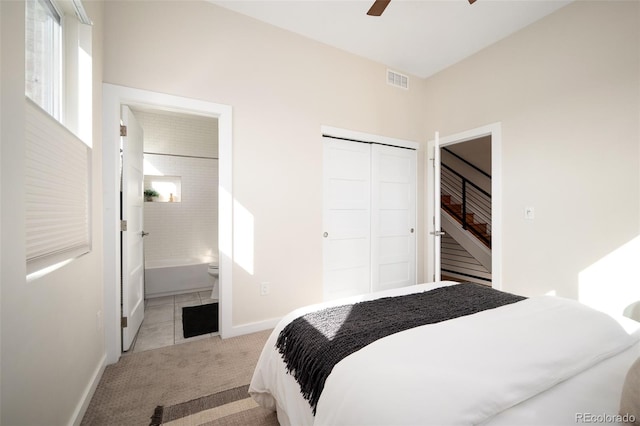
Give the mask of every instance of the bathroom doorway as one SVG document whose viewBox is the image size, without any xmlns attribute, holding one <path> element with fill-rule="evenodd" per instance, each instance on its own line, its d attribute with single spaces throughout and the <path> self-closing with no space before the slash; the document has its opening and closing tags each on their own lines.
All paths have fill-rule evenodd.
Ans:
<svg viewBox="0 0 640 426">
<path fill-rule="evenodd" d="M 120 136 L 120 111 L 122 104 L 135 108 L 149 108 L 163 111 L 216 118 L 218 123 L 218 178 L 218 233 L 220 308 L 218 313 L 220 336 L 225 337 L 232 333 L 231 290 L 232 271 L 231 244 L 231 231 L 233 227 L 232 210 L 232 111 L 230 106 L 205 101 L 104 83 L 103 88 L 103 179 L 106 187 L 103 194 L 104 206 L 103 250 L 104 276 L 104 319 L 107 357 L 106 362 L 110 364 L 117 362 L 122 354 L 121 338 L 123 326 L 126 327 L 126 321 L 122 316 L 121 264 L 120 253 L 121 226 L 119 212 L 120 202 L 119 198 L 120 156 L 119 142 Z M 174 197 L 173 208 L 179 206 Z"/>
<path fill-rule="evenodd" d="M 144 296 L 144 319 L 130 351 L 137 352 L 210 337 L 219 333 L 213 322 L 209 332 L 186 338 L 183 332 L 183 308 L 214 304 L 219 306 L 218 263 L 218 118 L 133 105 L 131 109 L 143 131 L 144 201 L 143 205 L 145 277 Z"/>
</svg>

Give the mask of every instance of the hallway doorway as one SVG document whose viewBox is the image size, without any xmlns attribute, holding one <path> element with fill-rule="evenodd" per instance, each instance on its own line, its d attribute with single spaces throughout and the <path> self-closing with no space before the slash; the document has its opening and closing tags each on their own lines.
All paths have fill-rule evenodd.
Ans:
<svg viewBox="0 0 640 426">
<path fill-rule="evenodd" d="M 433 140 L 428 141 L 427 152 L 427 161 L 433 166 L 428 168 L 426 175 L 427 185 L 427 195 L 425 205 L 428 234 L 425 239 L 425 260 L 427 281 L 441 281 L 442 272 L 441 268 L 442 242 L 444 233 L 441 223 L 440 209 L 441 203 L 441 148 L 446 148 L 461 143 L 489 138 L 491 151 L 490 156 L 491 171 L 490 192 L 491 198 L 490 202 L 491 222 L 490 245 L 491 249 L 490 262 L 486 265 L 490 267 L 492 287 L 501 289 L 501 263 L 502 259 L 501 220 L 502 197 L 501 186 L 501 123 L 495 123 L 441 138 L 437 134 Z M 461 276 L 456 276 L 458 281 L 465 281 Z"/>
<path fill-rule="evenodd" d="M 441 173 L 440 185 L 441 199 L 441 227 L 445 233 L 442 237 L 441 246 L 440 266 L 442 279 L 473 282 L 491 286 L 491 236 L 492 232 L 491 179 L 491 136 L 487 135 L 479 138 L 440 147 Z"/>
</svg>

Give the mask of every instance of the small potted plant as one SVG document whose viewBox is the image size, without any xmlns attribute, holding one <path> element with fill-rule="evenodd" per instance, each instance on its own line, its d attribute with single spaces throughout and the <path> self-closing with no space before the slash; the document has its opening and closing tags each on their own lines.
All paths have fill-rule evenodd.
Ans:
<svg viewBox="0 0 640 426">
<path fill-rule="evenodd" d="M 145 201 L 154 201 L 159 195 L 159 194 L 156 190 L 152 189 L 145 189 L 144 193 L 145 199 Z"/>
</svg>

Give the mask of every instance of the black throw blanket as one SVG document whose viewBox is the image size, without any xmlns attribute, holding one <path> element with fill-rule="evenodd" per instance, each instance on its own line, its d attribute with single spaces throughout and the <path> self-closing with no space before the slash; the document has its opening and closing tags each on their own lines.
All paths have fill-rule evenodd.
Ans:
<svg viewBox="0 0 640 426">
<path fill-rule="evenodd" d="M 517 302 L 526 298 L 476 284 L 463 284 L 438 288 L 425 292 L 361 302 L 351 305 L 336 306 L 307 314 L 297 318 L 290 323 L 280 332 L 276 345 L 286 364 L 288 372 L 293 375 L 299 384 L 304 398 L 308 400 L 315 416 L 316 408 L 326 380 L 335 365 L 347 356 L 377 340 L 395 333 L 423 325 L 436 323 Z"/>
</svg>

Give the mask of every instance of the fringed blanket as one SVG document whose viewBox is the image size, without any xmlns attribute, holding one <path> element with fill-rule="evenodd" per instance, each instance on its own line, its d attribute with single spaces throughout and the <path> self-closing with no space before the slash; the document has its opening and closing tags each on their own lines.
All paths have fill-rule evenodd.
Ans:
<svg viewBox="0 0 640 426">
<path fill-rule="evenodd" d="M 393 297 L 389 297 L 347 305 L 333 307 L 307 314 L 295 319 L 282 330 L 275 344 L 287 367 L 287 371 L 292 374 L 299 384 L 304 398 L 309 401 L 314 414 L 326 380 L 335 365 L 344 358 L 379 339 L 401 331 L 424 325 L 436 323 L 517 302 L 526 298 L 476 284 L 465 284 L 438 288 L 425 292 Z"/>
</svg>

